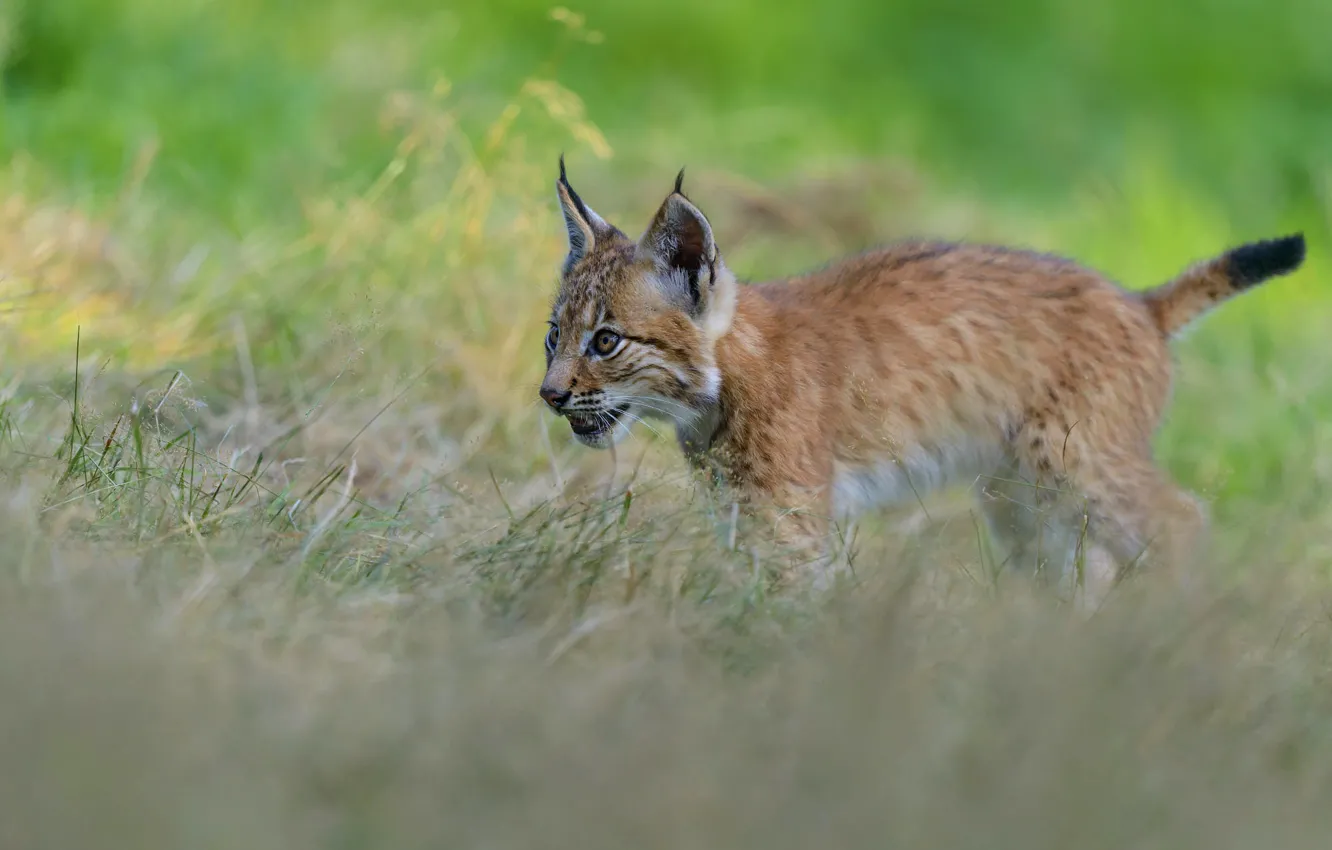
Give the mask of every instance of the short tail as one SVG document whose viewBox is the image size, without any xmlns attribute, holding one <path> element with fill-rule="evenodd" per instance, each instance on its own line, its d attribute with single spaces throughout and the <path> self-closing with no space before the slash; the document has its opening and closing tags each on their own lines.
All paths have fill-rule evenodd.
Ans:
<svg viewBox="0 0 1332 850">
<path fill-rule="evenodd" d="M 1246 244 L 1233 249 L 1218 257 L 1193 266 L 1168 283 L 1142 293 L 1142 297 L 1159 329 L 1167 337 L 1174 335 L 1186 325 L 1216 305 L 1271 278 L 1292 273 L 1303 263 L 1307 251 L 1302 233 L 1289 236 Z"/>
</svg>

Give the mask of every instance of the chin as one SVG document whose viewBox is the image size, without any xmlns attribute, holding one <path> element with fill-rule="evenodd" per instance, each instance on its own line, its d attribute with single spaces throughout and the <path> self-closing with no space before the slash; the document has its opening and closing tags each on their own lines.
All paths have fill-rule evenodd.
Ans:
<svg viewBox="0 0 1332 850">
<path fill-rule="evenodd" d="M 605 450 L 610 448 L 619 441 L 614 435 L 613 430 L 600 433 L 594 434 L 574 434 L 575 440 L 582 445 L 589 448 L 601 450 Z"/>
<path fill-rule="evenodd" d="M 574 438 L 584 446 L 595 449 L 608 449 L 617 444 L 628 435 L 632 419 L 630 407 L 626 405 L 594 416 L 582 417 L 572 412 L 568 417 Z"/>
</svg>

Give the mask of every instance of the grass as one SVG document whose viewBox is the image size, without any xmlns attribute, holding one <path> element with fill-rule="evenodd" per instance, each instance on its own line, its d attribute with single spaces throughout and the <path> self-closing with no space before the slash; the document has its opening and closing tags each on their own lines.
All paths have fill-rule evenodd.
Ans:
<svg viewBox="0 0 1332 850">
<path fill-rule="evenodd" d="M 819 609 L 767 599 L 711 538 L 705 511 L 639 511 L 629 495 L 495 516 L 501 527 L 484 542 L 455 528 L 426 542 L 408 510 L 370 511 L 338 482 L 306 501 L 200 457 L 190 439 L 163 441 L 145 416 L 107 453 L 71 422 L 54 489 L 43 475 L 12 490 L 0 591 L 3 683 L 4 829 L 11 846 L 482 846 L 1068 846 L 1318 846 L 1327 830 L 1326 611 L 1298 569 L 1273 572 L 1203 601 L 1137 584 L 1090 623 L 1072 619 L 1016 585 L 996 595 L 927 559 L 895 558 L 893 571 Z"/>
<path fill-rule="evenodd" d="M 0 142 L 0 520 L 0 837 L 10 847 L 787 846 L 1323 846 L 1329 788 L 1327 675 L 1332 394 L 1325 379 L 1327 201 L 1324 168 L 1326 53 L 1313 47 L 1321 5 L 1023 3 L 998 10 L 903 3 L 881 11 L 850 3 L 771 14 L 751 3 L 636 10 L 603 2 L 553 13 L 542 4 L 168 3 L 147 0 L 29 2 L 0 9 L 5 92 Z M 535 404 L 543 323 L 564 238 L 551 190 L 557 152 L 568 151 L 571 178 L 595 208 L 630 231 L 643 224 L 682 163 L 732 265 L 750 279 L 785 273 L 885 239 L 914 234 L 1013 242 L 1076 256 L 1136 288 L 1242 240 L 1301 228 L 1311 240 L 1307 269 L 1220 309 L 1178 346 L 1177 398 L 1157 450 L 1174 475 L 1209 499 L 1214 526 L 1207 573 L 1192 595 L 1137 578 L 1088 622 L 994 567 L 965 499 L 946 497 L 864 521 L 855 543 L 856 582 L 823 600 L 769 592 L 763 573 L 774 553 L 693 485 L 671 441 L 642 430 L 614 456 L 581 450 Z M 669 51 L 661 34 L 705 18 Z"/>
</svg>

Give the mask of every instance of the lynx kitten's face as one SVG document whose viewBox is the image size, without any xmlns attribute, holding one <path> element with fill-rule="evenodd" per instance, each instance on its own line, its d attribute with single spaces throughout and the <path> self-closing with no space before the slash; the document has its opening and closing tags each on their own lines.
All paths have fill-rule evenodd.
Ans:
<svg viewBox="0 0 1332 850">
<path fill-rule="evenodd" d="M 567 419 L 576 438 L 587 447 L 606 448 L 627 436 L 632 422 L 652 417 L 686 425 L 717 399 L 721 381 L 714 359 L 715 342 L 729 323 L 734 301 L 734 281 L 723 268 L 706 219 L 675 187 L 642 237 L 635 241 L 591 211 L 567 183 L 562 165 L 557 190 L 568 229 L 570 252 L 565 261 L 545 340 L 547 371 L 539 394 L 552 410 Z"/>
</svg>

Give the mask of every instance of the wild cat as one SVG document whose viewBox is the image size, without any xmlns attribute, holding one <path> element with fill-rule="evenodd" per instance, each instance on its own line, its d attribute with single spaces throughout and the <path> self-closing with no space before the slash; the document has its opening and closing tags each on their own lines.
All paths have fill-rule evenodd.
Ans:
<svg viewBox="0 0 1332 850">
<path fill-rule="evenodd" d="M 975 484 L 981 513 L 1012 568 L 1063 579 L 1082 566 L 1085 599 L 1099 600 L 1126 566 L 1143 561 L 1179 567 L 1199 543 L 1207 521 L 1198 499 L 1178 487 L 1154 462 L 1151 443 L 1171 393 L 1170 338 L 1203 312 L 1261 282 L 1297 270 L 1306 255 L 1302 234 L 1246 244 L 1192 267 L 1153 290 L 1129 291 L 1069 259 L 1002 247 L 918 241 L 873 250 L 784 281 L 741 285 L 724 263 L 706 215 L 682 193 L 683 171 L 643 234 L 635 240 L 596 214 L 569 185 L 562 157 L 556 187 L 569 241 L 545 341 L 547 369 L 539 394 L 586 446 L 604 449 L 628 435 L 632 421 L 645 417 L 669 420 L 689 461 L 715 474 L 747 510 L 774 521 L 780 539 L 817 546 L 835 520 L 847 520 L 872 507 L 907 501 L 950 484 Z"/>
</svg>

